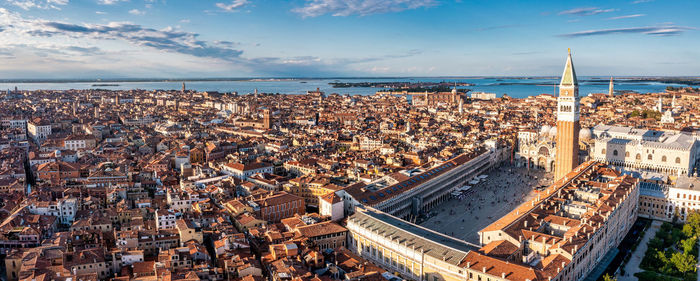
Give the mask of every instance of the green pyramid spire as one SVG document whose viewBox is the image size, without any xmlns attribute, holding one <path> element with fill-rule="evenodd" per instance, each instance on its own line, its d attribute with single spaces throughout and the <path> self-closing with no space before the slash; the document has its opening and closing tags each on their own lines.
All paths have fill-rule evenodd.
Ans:
<svg viewBox="0 0 700 281">
<path fill-rule="evenodd" d="M 571 53 L 569 48 L 569 51 L 565 67 L 560 85 L 561 86 L 576 86 L 579 84 L 578 83 L 573 63 Z"/>
</svg>

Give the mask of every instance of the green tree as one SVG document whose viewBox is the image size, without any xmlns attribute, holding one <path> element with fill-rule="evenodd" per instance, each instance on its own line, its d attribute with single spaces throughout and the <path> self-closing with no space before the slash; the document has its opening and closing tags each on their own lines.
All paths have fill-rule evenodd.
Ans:
<svg viewBox="0 0 700 281">
<path fill-rule="evenodd" d="M 612 276 L 608 273 L 606 273 L 603 277 L 603 281 L 617 281 L 617 278 L 616 278 Z"/>
<path fill-rule="evenodd" d="M 685 273 L 690 272 L 690 271 L 695 269 L 695 257 L 691 255 L 676 252 L 671 255 L 670 261 L 680 272 Z"/>
<path fill-rule="evenodd" d="M 663 248 L 663 240 L 655 237 L 655 238 L 650 239 L 647 245 L 650 248 L 658 250 Z"/>
<path fill-rule="evenodd" d="M 686 221 L 686 225 L 690 225 L 691 228 L 692 226 L 693 232 L 693 236 L 697 237 L 700 236 L 700 213 L 696 211 L 693 211 L 688 214 Z"/>
<path fill-rule="evenodd" d="M 658 250 L 656 254 L 657 262 L 661 264 L 669 264 L 670 261 L 669 260 L 664 251 Z"/>
<path fill-rule="evenodd" d="M 689 224 L 684 224 L 682 228 L 682 230 L 683 234 L 687 237 L 693 237 L 694 235 L 694 231 L 693 227 Z"/>
<path fill-rule="evenodd" d="M 697 239 L 693 237 L 686 239 L 680 241 L 680 245 L 683 250 L 683 253 L 687 255 L 688 255 L 691 253 L 695 246 L 697 242 Z"/>
</svg>

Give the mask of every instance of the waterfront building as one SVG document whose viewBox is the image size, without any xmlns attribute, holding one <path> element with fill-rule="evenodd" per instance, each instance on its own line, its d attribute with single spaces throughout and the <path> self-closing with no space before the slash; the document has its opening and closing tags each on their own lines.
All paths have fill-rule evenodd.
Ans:
<svg viewBox="0 0 700 281">
<path fill-rule="evenodd" d="M 628 170 L 649 171 L 661 173 L 667 175 L 692 175 L 697 172 L 697 168 L 700 164 L 700 143 L 696 136 L 681 132 L 663 131 L 640 129 L 629 127 L 598 125 L 593 128 L 595 143 L 591 153 L 592 159 Z"/>
</svg>

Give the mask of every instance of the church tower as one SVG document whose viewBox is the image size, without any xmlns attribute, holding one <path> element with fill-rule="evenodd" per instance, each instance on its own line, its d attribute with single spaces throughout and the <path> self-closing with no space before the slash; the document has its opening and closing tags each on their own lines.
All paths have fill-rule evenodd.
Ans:
<svg viewBox="0 0 700 281">
<path fill-rule="evenodd" d="M 609 90 L 609 96 L 613 96 L 614 94 L 614 86 L 613 79 L 612 75 L 610 79 Z"/>
<path fill-rule="evenodd" d="M 270 129 L 271 127 L 271 122 L 270 111 L 269 109 L 265 109 L 263 112 L 263 127 L 266 129 Z"/>
<path fill-rule="evenodd" d="M 555 180 L 561 179 L 578 165 L 579 143 L 579 136 L 580 126 L 579 122 L 580 112 L 580 101 L 578 91 L 578 83 L 572 59 L 570 48 L 565 67 L 559 87 L 558 107 L 557 116 L 557 136 L 556 147 Z"/>
</svg>

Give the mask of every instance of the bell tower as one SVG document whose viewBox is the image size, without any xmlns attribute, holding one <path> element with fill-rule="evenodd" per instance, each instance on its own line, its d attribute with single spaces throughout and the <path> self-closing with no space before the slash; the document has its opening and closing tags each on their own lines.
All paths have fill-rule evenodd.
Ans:
<svg viewBox="0 0 700 281">
<path fill-rule="evenodd" d="M 266 129 L 270 129 L 271 127 L 270 111 L 269 109 L 265 109 L 263 112 L 263 127 Z"/>
<path fill-rule="evenodd" d="M 578 90 L 578 83 L 572 59 L 570 48 L 561 81 L 559 87 L 559 92 L 557 114 L 557 128 L 556 147 L 555 180 L 560 179 L 575 168 L 578 164 L 580 122 L 579 124 L 580 112 L 580 100 Z"/>
</svg>

